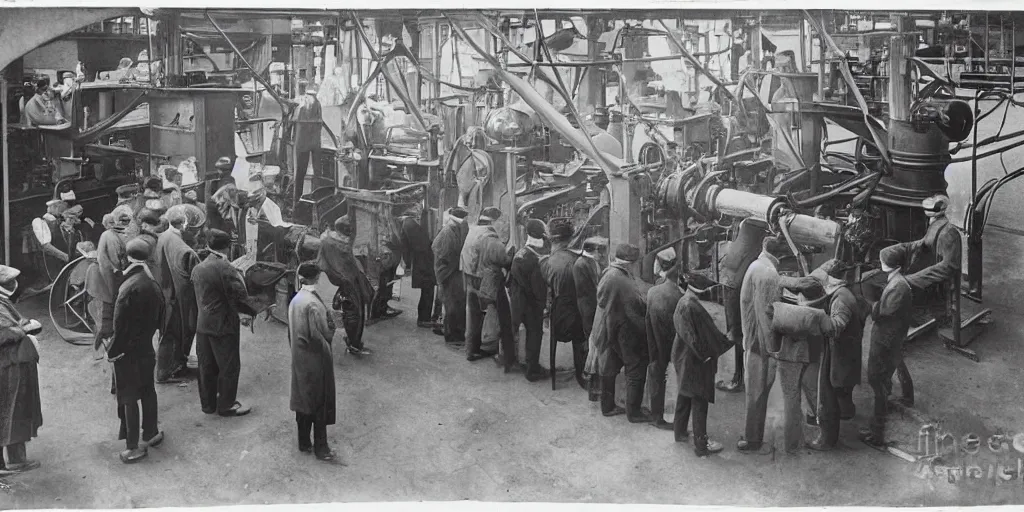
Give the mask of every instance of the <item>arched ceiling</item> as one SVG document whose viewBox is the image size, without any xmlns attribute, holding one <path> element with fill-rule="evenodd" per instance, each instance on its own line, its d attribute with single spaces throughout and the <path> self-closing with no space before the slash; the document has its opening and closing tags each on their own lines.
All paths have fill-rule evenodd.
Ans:
<svg viewBox="0 0 1024 512">
<path fill-rule="evenodd" d="M 0 8 L 0 70 L 4 69 L 12 62 L 35 48 L 63 35 L 91 24 L 117 17 L 137 14 L 139 9 L 131 8 Z"/>
</svg>

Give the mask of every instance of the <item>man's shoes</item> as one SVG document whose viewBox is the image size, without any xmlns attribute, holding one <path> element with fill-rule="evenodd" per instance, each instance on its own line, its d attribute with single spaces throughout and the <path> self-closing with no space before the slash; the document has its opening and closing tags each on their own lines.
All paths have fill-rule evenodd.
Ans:
<svg viewBox="0 0 1024 512">
<path fill-rule="evenodd" d="M 754 442 L 748 441 L 744 439 L 740 439 L 737 444 L 737 451 L 748 454 L 757 453 L 760 451 L 763 445 L 763 442 Z"/>
<path fill-rule="evenodd" d="M 805 443 L 806 448 L 816 451 L 825 452 L 832 451 L 835 447 L 834 443 L 833 445 L 823 443 L 819 436 L 819 439 Z"/>
<path fill-rule="evenodd" d="M 651 424 L 655 427 L 662 430 L 673 430 L 674 428 L 673 423 L 668 422 L 663 419 L 663 417 L 655 417 Z"/>
<path fill-rule="evenodd" d="M 185 382 L 185 380 L 179 377 L 173 376 L 155 381 L 157 382 L 155 383 L 164 385 L 173 384 L 177 384 Z"/>
<path fill-rule="evenodd" d="M 239 402 L 235 402 L 232 408 L 226 411 L 219 412 L 218 415 L 225 417 L 230 417 L 245 416 L 251 412 L 251 408 L 244 406 Z"/>
<path fill-rule="evenodd" d="M 148 447 L 156 447 L 160 445 L 164 440 L 165 436 L 163 431 L 160 431 L 151 438 L 147 440 L 143 440 L 142 444 Z"/>
<path fill-rule="evenodd" d="M 347 350 L 349 354 L 357 356 L 361 356 L 370 355 L 372 351 L 370 351 L 364 347 L 362 348 L 348 347 Z"/>
<path fill-rule="evenodd" d="M 742 380 L 733 380 L 729 381 L 719 381 L 716 385 L 716 389 L 725 392 L 734 393 L 738 393 L 744 391 L 744 386 Z"/>
<path fill-rule="evenodd" d="M 862 429 L 859 430 L 858 439 L 871 446 L 878 447 L 882 447 L 886 446 L 883 436 L 874 433 L 869 429 Z"/>
<path fill-rule="evenodd" d="M 685 431 L 681 433 L 676 433 L 674 436 L 674 441 L 677 443 L 683 443 L 688 441 L 689 439 L 689 431 Z"/>
<path fill-rule="evenodd" d="M 624 408 L 617 406 L 615 406 L 612 410 L 608 411 L 602 411 L 602 415 L 606 417 L 611 417 L 625 414 L 626 412 Z"/>
<path fill-rule="evenodd" d="M 417 327 L 422 328 L 431 328 L 431 329 L 435 328 L 435 326 L 433 322 L 429 322 L 417 321 Z"/>
<path fill-rule="evenodd" d="M 719 442 L 711 440 L 708 436 L 703 436 L 703 439 L 698 439 L 695 445 L 695 454 L 699 457 L 706 457 L 712 454 L 719 453 L 724 449 L 723 445 Z"/>
<path fill-rule="evenodd" d="M 336 453 L 332 451 L 327 451 L 329 452 L 314 455 L 318 461 L 319 461 L 331 464 L 342 464 L 339 458 Z"/>
<path fill-rule="evenodd" d="M 387 319 L 396 317 L 402 314 L 403 312 L 402 310 L 398 310 L 390 307 L 388 307 L 386 311 L 380 317 Z"/>
<path fill-rule="evenodd" d="M 505 374 L 512 373 L 513 369 L 520 366 L 517 362 L 513 361 L 509 363 L 505 363 L 505 358 L 500 354 L 498 354 L 493 357 L 493 359 L 496 365 L 500 368 L 502 368 Z"/>
<path fill-rule="evenodd" d="M 300 445 L 299 447 L 299 451 L 303 453 L 309 454 L 313 452 L 313 448 L 311 443 L 307 445 Z"/>
<path fill-rule="evenodd" d="M 145 458 L 148 454 L 147 450 L 143 446 L 135 449 L 127 449 L 121 452 L 119 456 L 122 462 L 126 464 L 131 464 L 136 463 Z"/>
<path fill-rule="evenodd" d="M 444 336 L 445 334 L 443 329 L 435 326 L 432 330 L 433 334 L 440 336 Z"/>
<path fill-rule="evenodd" d="M 492 357 L 496 355 L 495 353 L 491 352 L 484 351 L 480 351 L 474 352 L 467 356 L 467 361 L 473 362 L 476 361 Z"/>
<path fill-rule="evenodd" d="M 198 369 L 198 361 L 196 357 L 190 355 L 187 360 L 186 364 L 186 368 L 194 370 Z"/>
</svg>

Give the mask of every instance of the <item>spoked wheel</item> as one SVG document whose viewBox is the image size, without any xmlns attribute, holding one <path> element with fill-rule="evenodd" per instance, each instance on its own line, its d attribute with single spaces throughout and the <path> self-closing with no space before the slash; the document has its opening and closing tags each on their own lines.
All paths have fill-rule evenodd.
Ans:
<svg viewBox="0 0 1024 512">
<path fill-rule="evenodd" d="M 83 256 L 71 261 L 61 270 L 51 287 L 49 298 L 49 315 L 52 323 L 59 336 L 65 341 L 74 345 L 91 345 L 94 338 L 95 326 L 89 311 L 90 303 L 96 303 L 91 307 L 98 307 L 99 303 L 91 298 L 85 290 L 85 275 L 92 261 Z"/>
</svg>

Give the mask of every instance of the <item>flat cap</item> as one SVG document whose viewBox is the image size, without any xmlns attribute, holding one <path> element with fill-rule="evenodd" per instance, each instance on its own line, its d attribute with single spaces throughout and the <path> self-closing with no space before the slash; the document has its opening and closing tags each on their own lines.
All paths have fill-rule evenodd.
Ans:
<svg viewBox="0 0 1024 512">
<path fill-rule="evenodd" d="M 885 248 L 880 251 L 880 258 L 881 262 L 891 268 L 902 267 L 906 265 L 907 259 L 907 252 L 905 248 L 902 244 L 897 244 Z"/>
<path fill-rule="evenodd" d="M 231 237 L 225 232 L 220 230 L 212 229 L 207 233 L 207 243 L 210 249 L 216 251 L 223 251 L 229 249 L 231 244 Z"/>
<path fill-rule="evenodd" d="M 573 233 L 573 227 L 570 219 L 566 218 L 554 218 L 549 221 L 548 228 L 549 236 L 554 240 L 564 240 L 570 238 Z"/>
<path fill-rule="evenodd" d="M 307 279 L 311 279 L 315 278 L 319 275 L 321 271 L 319 267 L 315 263 L 311 262 L 306 262 L 301 264 L 300 264 L 297 270 L 297 274 L 302 278 Z"/>
<path fill-rule="evenodd" d="M 217 160 L 215 164 L 215 168 L 221 171 L 229 171 L 233 169 L 234 158 L 223 156 Z"/>
<path fill-rule="evenodd" d="M 4 265 L 0 265 L 0 283 L 7 283 L 15 279 L 19 276 L 21 272 L 16 268 Z"/>
<path fill-rule="evenodd" d="M 157 177 L 151 177 L 146 180 L 145 184 L 145 188 L 152 191 L 156 192 L 160 192 L 163 187 L 162 180 Z"/>
<path fill-rule="evenodd" d="M 151 209 L 145 208 L 139 212 L 138 217 L 138 221 L 143 224 L 151 225 L 152 226 L 156 226 L 160 224 L 160 213 Z"/>
<path fill-rule="evenodd" d="M 636 245 L 625 243 L 626 244 L 621 244 L 616 247 L 615 256 L 617 259 L 629 262 L 634 262 L 640 259 L 640 250 Z"/>
<path fill-rule="evenodd" d="M 450 216 L 461 219 L 464 219 L 468 217 L 469 213 L 466 209 L 457 206 L 450 208 L 448 212 Z"/>
<path fill-rule="evenodd" d="M 144 261 L 149 259 L 151 252 L 150 244 L 139 238 L 133 238 L 126 243 L 126 255 L 131 259 Z"/>
<path fill-rule="evenodd" d="M 122 197 L 137 193 L 138 191 L 138 185 L 134 184 L 129 184 L 127 185 L 123 185 L 116 188 L 117 195 Z"/>
<path fill-rule="evenodd" d="M 536 239 L 542 239 L 547 238 L 546 227 L 543 221 L 536 219 L 529 219 L 526 225 L 526 232 L 529 237 Z"/>
<path fill-rule="evenodd" d="M 493 221 L 497 220 L 501 217 L 502 213 L 500 209 L 493 207 L 487 207 L 482 210 L 480 215 L 481 219 L 485 219 Z"/>
</svg>

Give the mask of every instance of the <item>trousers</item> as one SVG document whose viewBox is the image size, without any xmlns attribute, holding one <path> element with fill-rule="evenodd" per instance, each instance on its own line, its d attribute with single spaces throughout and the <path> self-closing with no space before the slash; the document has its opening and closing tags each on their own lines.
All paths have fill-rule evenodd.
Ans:
<svg viewBox="0 0 1024 512">
<path fill-rule="evenodd" d="M 198 385 L 202 410 L 207 413 L 226 412 L 232 408 L 236 401 L 240 368 L 239 333 L 225 335 L 196 334 L 196 347 L 199 366 Z"/>
<path fill-rule="evenodd" d="M 777 377 L 780 381 L 784 402 L 784 435 L 786 450 L 798 449 L 803 442 L 801 396 L 805 396 L 809 404 L 817 404 L 817 385 L 818 373 L 808 372 L 808 363 L 781 361 L 756 351 L 746 352 L 746 413 L 745 440 L 756 443 L 763 442 L 769 393 Z"/>
<path fill-rule="evenodd" d="M 157 353 L 157 380 L 161 381 L 170 378 L 176 372 L 187 364 L 188 356 L 191 351 L 195 332 L 189 333 L 180 307 L 176 304 L 171 304 L 166 313 L 170 316 L 166 322 L 165 332 L 161 332 Z"/>
<path fill-rule="evenodd" d="M 709 407 L 709 403 L 705 400 L 698 398 L 693 398 L 678 394 L 676 400 L 674 422 L 673 428 L 676 439 L 681 439 L 687 433 L 687 426 L 690 422 L 692 414 L 692 421 L 693 433 L 695 441 L 707 435 L 707 419 Z"/>
<path fill-rule="evenodd" d="M 384 269 L 380 274 L 378 280 L 378 286 L 373 298 L 371 305 L 371 319 L 377 319 L 382 317 L 387 313 L 389 301 L 393 298 L 393 284 L 388 284 L 395 279 L 397 268 Z"/>
<path fill-rule="evenodd" d="M 521 314 L 513 328 L 513 332 L 518 332 L 520 323 L 525 329 L 525 362 L 532 368 L 539 368 L 543 336 L 543 315 L 544 305 L 539 303 L 525 305 Z"/>
<path fill-rule="evenodd" d="M 120 404 L 124 411 L 124 422 L 126 429 L 126 447 L 130 450 L 138 448 L 140 436 L 140 411 L 139 402 L 141 402 L 141 434 L 145 440 L 152 439 L 158 432 L 158 402 L 155 387 L 151 386 L 144 391 L 140 400 Z"/>
<path fill-rule="evenodd" d="M 114 304 L 109 304 L 101 301 L 99 308 L 100 315 L 97 321 L 97 326 L 94 338 L 94 349 L 101 347 L 102 340 L 110 337 L 113 333 L 113 324 Z"/>
<path fill-rule="evenodd" d="M 444 312 L 443 329 L 446 342 L 452 343 L 465 341 L 467 320 L 466 291 L 462 273 L 457 271 L 445 282 L 440 284 L 441 295 Z"/>
<path fill-rule="evenodd" d="M 896 370 L 903 362 L 903 356 L 901 347 L 893 348 L 874 342 L 870 344 L 867 373 L 868 381 L 873 391 L 874 397 L 873 415 L 869 425 L 872 435 L 883 440 L 888 410 L 888 397 L 892 390 L 892 377 Z"/>
<path fill-rule="evenodd" d="M 730 340 L 734 342 L 734 381 L 739 382 L 743 381 L 744 377 L 744 358 L 740 295 L 740 290 L 729 286 L 724 286 L 724 296 L 723 298 L 727 330 L 727 334 Z"/>
<path fill-rule="evenodd" d="M 312 168 L 315 176 L 321 176 L 321 167 L 319 159 L 314 157 L 314 151 L 308 151 L 298 152 L 296 155 L 296 167 L 294 187 L 294 204 L 298 204 L 298 200 L 303 194 L 305 184 L 305 180 L 310 161 L 312 158 Z"/>
<path fill-rule="evenodd" d="M 316 415 L 310 415 L 296 412 L 296 420 L 298 428 L 298 443 L 300 451 L 307 451 L 311 448 L 317 456 L 326 455 L 330 451 L 328 446 L 326 430 L 327 425 L 322 419 L 318 419 Z M 311 430 L 313 435 L 313 441 L 310 443 L 310 434 Z"/>
<path fill-rule="evenodd" d="M 431 323 L 434 303 L 434 293 L 435 287 L 432 285 L 424 287 L 420 291 L 420 296 L 417 308 L 417 323 Z"/>
<path fill-rule="evenodd" d="M 467 317 L 466 334 L 466 352 L 467 356 L 471 355 L 480 351 L 482 343 L 482 334 L 484 321 L 487 309 L 489 305 L 481 296 L 477 286 L 479 279 L 466 279 L 466 313 Z M 510 306 L 507 294 L 501 291 L 497 295 L 495 306 L 498 317 L 500 342 L 501 350 L 508 354 L 516 355 L 514 336 L 513 338 Z"/>
</svg>

